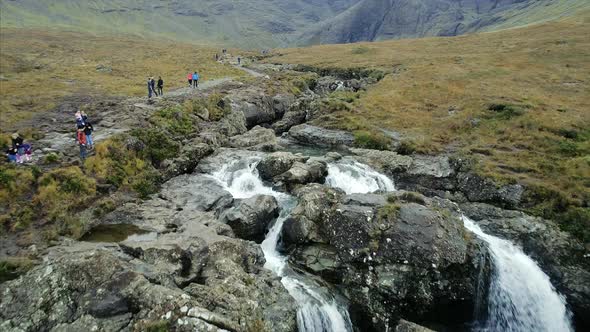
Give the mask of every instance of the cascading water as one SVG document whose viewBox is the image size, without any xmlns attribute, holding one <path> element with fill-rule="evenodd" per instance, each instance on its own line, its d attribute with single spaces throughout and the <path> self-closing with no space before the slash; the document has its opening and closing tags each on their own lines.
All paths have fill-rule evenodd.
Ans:
<svg viewBox="0 0 590 332">
<path fill-rule="evenodd" d="M 520 249 L 509 241 L 492 236 L 482 231 L 480 227 L 467 217 L 463 216 L 463 222 L 466 228 L 485 241 L 493 258 L 494 268 L 488 299 L 488 318 L 477 331 L 500 331 L 519 332 L 540 331 L 562 332 L 573 331 L 571 324 L 571 315 L 567 309 L 564 297 L 558 294 L 550 282 L 549 277 L 539 268 L 537 264 Z"/>
<path fill-rule="evenodd" d="M 353 161 L 348 162 L 332 163 L 328 165 L 328 175 L 326 178 L 326 183 L 332 187 L 342 189 L 346 194 L 359 193 L 371 193 L 379 190 L 382 191 L 394 191 L 395 187 L 392 181 L 386 176 L 373 170 L 369 166 Z"/>
<path fill-rule="evenodd" d="M 322 332 L 352 332 L 352 325 L 347 310 L 337 302 L 335 298 L 325 289 L 312 280 L 293 271 L 287 263 L 287 257 L 283 256 L 278 252 L 277 247 L 281 230 L 285 221 L 296 204 L 295 198 L 286 194 L 277 192 L 264 185 L 259 176 L 256 167 L 259 159 L 251 158 L 247 160 L 224 165 L 220 170 L 211 175 L 225 187 L 235 198 L 246 198 L 260 194 L 271 195 L 276 198 L 281 208 L 280 216 L 268 233 L 261 245 L 266 260 L 265 267 L 281 277 L 281 281 L 289 293 L 298 303 L 297 321 L 299 331 Z"/>
</svg>

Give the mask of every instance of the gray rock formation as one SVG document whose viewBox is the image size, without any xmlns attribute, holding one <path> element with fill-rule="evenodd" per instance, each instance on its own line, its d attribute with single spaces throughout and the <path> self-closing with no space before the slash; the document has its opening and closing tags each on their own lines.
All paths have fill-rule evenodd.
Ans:
<svg viewBox="0 0 590 332">
<path fill-rule="evenodd" d="M 358 195 L 344 196 L 336 190 L 319 185 L 309 185 L 295 190 L 300 200 L 290 220 L 286 222 L 283 233 L 286 249 L 291 255 L 291 262 L 300 265 L 311 273 L 317 273 L 338 285 L 350 301 L 355 320 L 370 321 L 369 327 L 382 330 L 399 316 L 427 318 L 437 317 L 441 324 L 447 315 L 461 321 L 469 322 L 474 303 L 482 296 L 479 282 L 488 283 L 490 268 L 490 262 L 482 242 L 471 237 L 463 227 L 457 211 L 442 208 L 438 201 L 402 192 L 393 193 L 390 198 L 373 195 Z M 480 275 L 488 276 L 481 280 Z"/>
<path fill-rule="evenodd" d="M 270 181 L 275 177 L 287 171 L 292 167 L 295 162 L 305 162 L 308 158 L 300 155 L 296 155 L 289 152 L 276 152 L 266 156 L 258 163 L 257 168 L 259 172 L 260 177 L 265 180 Z"/>
<path fill-rule="evenodd" d="M 271 146 L 276 144 L 276 138 L 275 134 L 273 130 L 264 128 L 259 126 L 256 126 L 245 133 L 241 135 L 234 136 L 229 138 L 229 146 L 235 148 L 253 148 L 257 150 L 264 150 L 266 146 Z"/>
<path fill-rule="evenodd" d="M 263 241 L 267 230 L 271 222 L 279 216 L 279 208 L 276 200 L 273 196 L 263 195 L 257 195 L 237 202 L 233 207 L 228 209 L 221 213 L 219 218 L 222 222 L 227 223 L 238 237 L 259 243 Z"/>
<path fill-rule="evenodd" d="M 298 185 L 315 182 L 316 183 L 323 183 L 328 173 L 326 161 L 316 158 L 311 158 L 304 163 L 297 161 L 292 164 L 291 168 L 277 177 L 281 182 L 285 183 L 290 190 Z"/>
<path fill-rule="evenodd" d="M 354 142 L 354 136 L 348 132 L 337 130 L 332 130 L 305 124 L 292 127 L 289 131 L 289 136 L 296 140 L 302 144 L 330 147 L 347 146 L 352 146 Z"/>
</svg>

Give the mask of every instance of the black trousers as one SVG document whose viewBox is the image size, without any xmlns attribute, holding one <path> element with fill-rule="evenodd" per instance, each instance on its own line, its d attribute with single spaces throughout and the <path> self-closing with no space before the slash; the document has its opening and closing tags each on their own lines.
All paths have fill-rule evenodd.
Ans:
<svg viewBox="0 0 590 332">
<path fill-rule="evenodd" d="M 198 87 L 198 80 L 193 80 L 194 86 L 194 87 Z"/>
<path fill-rule="evenodd" d="M 163 87 L 158 87 L 157 90 L 157 94 L 161 96 L 163 95 Z"/>
</svg>

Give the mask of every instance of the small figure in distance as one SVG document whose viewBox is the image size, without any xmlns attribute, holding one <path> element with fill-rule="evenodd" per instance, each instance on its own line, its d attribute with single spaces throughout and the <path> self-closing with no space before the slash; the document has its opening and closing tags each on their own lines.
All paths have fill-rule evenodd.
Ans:
<svg viewBox="0 0 590 332">
<path fill-rule="evenodd" d="M 160 75 L 158 78 L 157 85 L 157 91 L 158 95 L 163 96 L 163 88 L 164 82 Z"/>
<path fill-rule="evenodd" d="M 155 82 L 154 77 L 150 77 L 150 87 L 153 93 L 157 96 L 158 96 L 158 94 L 155 87 Z"/>
<path fill-rule="evenodd" d="M 193 74 L 189 72 L 187 76 L 187 80 L 188 80 L 189 87 L 192 87 L 192 80 Z"/>
<path fill-rule="evenodd" d="M 147 80 L 148 94 L 148 99 L 151 99 L 152 98 L 152 94 L 153 92 L 151 86 L 151 80 L 149 76 Z"/>
<path fill-rule="evenodd" d="M 80 151 L 80 157 L 83 162 L 86 158 L 87 154 L 86 143 L 87 145 L 86 136 L 84 132 L 84 126 L 78 126 L 76 137 L 76 139 L 78 143 Z"/>
<path fill-rule="evenodd" d="M 238 65 L 241 65 L 241 57 L 239 56 L 237 57 Z"/>
<path fill-rule="evenodd" d="M 196 70 L 192 75 L 193 85 L 194 83 L 194 88 L 197 88 L 198 86 L 199 75 Z"/>
<path fill-rule="evenodd" d="M 25 150 L 23 146 L 24 141 L 23 139 L 18 132 L 16 132 L 12 134 L 11 138 L 12 148 L 16 149 L 17 151 L 16 158 L 16 162 L 18 163 L 22 163 L 23 161 L 23 156 L 25 152 Z"/>
</svg>

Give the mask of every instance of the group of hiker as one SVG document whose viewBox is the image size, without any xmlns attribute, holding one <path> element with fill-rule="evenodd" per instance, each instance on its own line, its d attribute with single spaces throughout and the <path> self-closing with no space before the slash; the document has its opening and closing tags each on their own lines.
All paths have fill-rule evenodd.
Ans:
<svg viewBox="0 0 590 332">
<path fill-rule="evenodd" d="M 193 73 L 188 73 L 187 78 L 188 82 L 190 88 L 191 87 L 197 88 L 198 86 L 199 79 L 199 75 L 196 71 Z"/>
<path fill-rule="evenodd" d="M 154 77 L 148 77 L 147 83 L 148 89 L 148 98 L 152 99 L 152 95 L 158 96 L 162 96 L 163 94 L 163 90 L 164 82 L 160 75 L 158 78 L 157 85 L 155 80 Z"/>
<path fill-rule="evenodd" d="M 92 138 L 92 134 L 94 130 L 93 126 L 88 119 L 88 117 L 84 111 L 77 111 L 75 114 L 77 132 L 76 133 L 76 140 L 79 146 L 80 152 L 80 157 L 82 160 L 86 160 L 88 150 L 92 150 L 94 147 L 94 143 Z"/>
<path fill-rule="evenodd" d="M 9 162 L 12 163 L 22 164 L 22 163 L 31 161 L 32 153 L 32 146 L 29 144 L 24 142 L 24 140 L 17 131 L 11 137 L 11 145 L 6 152 Z"/>
</svg>

